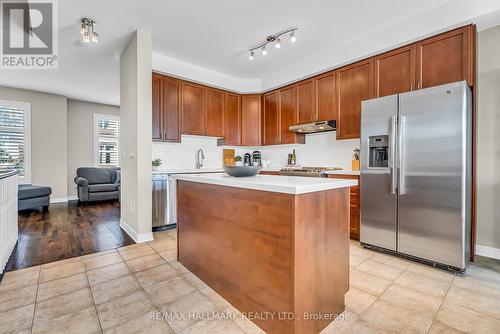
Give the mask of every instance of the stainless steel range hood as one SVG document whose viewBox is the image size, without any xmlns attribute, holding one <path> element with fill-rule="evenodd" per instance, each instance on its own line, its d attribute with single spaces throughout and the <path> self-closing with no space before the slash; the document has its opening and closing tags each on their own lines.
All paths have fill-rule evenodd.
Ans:
<svg viewBox="0 0 500 334">
<path fill-rule="evenodd" d="M 336 129 L 336 123 L 335 119 L 330 121 L 323 121 L 311 123 L 296 125 L 288 127 L 290 131 L 300 133 L 305 133 L 303 134 L 322 132 L 331 131 L 335 131 Z"/>
</svg>

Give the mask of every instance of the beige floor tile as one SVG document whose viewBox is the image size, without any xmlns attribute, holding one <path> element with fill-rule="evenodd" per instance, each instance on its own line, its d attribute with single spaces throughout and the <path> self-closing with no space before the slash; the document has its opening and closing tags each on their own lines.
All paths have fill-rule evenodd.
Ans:
<svg viewBox="0 0 500 334">
<path fill-rule="evenodd" d="M 150 314 L 149 312 L 139 316 L 126 321 L 104 331 L 105 334 L 139 334 L 143 333 L 154 334 L 173 334 L 173 331 L 167 324 L 164 320 L 156 320 L 150 318 Z"/>
<path fill-rule="evenodd" d="M 373 325 L 377 328 L 393 333 L 425 333 L 429 330 L 434 319 L 434 314 L 416 311 L 411 309 L 408 309 L 392 303 L 382 300 L 377 300 L 364 314 L 361 319 Z"/>
<path fill-rule="evenodd" d="M 162 257 L 157 254 L 151 254 L 153 255 L 149 255 L 134 259 L 126 262 L 132 272 L 136 272 L 161 265 L 166 263 L 166 262 Z"/>
<path fill-rule="evenodd" d="M 157 310 L 151 302 L 147 295 L 143 290 L 140 290 L 123 297 L 114 299 L 104 303 L 97 305 L 97 309 L 100 322 L 103 329 L 108 329 L 127 320 L 131 319 L 141 314 L 144 314 L 150 312 L 157 312 Z"/>
<path fill-rule="evenodd" d="M 199 290 L 194 290 L 194 291 L 178 299 L 171 303 L 165 304 L 159 306 L 160 311 L 166 314 L 174 314 L 177 316 L 171 317 L 167 317 L 166 319 L 170 326 L 175 332 L 179 332 L 193 325 L 197 322 L 203 320 L 209 320 L 208 316 L 212 312 L 219 312 L 218 308 L 205 296 Z"/>
<path fill-rule="evenodd" d="M 398 285 L 413 289 L 425 294 L 439 298 L 443 298 L 450 284 L 450 282 L 445 281 L 438 279 L 433 278 L 409 271 L 406 271 L 399 277 L 394 281 Z"/>
<path fill-rule="evenodd" d="M 177 249 L 177 240 L 172 238 L 170 236 L 166 237 L 163 237 L 155 240 L 149 243 L 149 246 L 159 253 L 172 249 Z"/>
<path fill-rule="evenodd" d="M 27 305 L 35 303 L 37 290 L 37 284 L 29 286 L 10 291 L 0 292 L 0 313 Z"/>
<path fill-rule="evenodd" d="M 244 316 L 241 312 L 237 311 L 237 316 L 232 318 L 232 319 L 245 333 L 250 334 L 265 334 L 265 332 L 258 326 L 250 320 Z"/>
<path fill-rule="evenodd" d="M 114 248 L 109 250 L 93 253 L 82 256 L 84 261 L 92 258 L 109 254 L 118 252 L 116 251 L 118 250 Z"/>
<path fill-rule="evenodd" d="M 227 312 L 238 312 L 231 304 L 216 292 L 207 286 L 207 287 L 200 290 L 206 297 L 220 309 Z"/>
<path fill-rule="evenodd" d="M 356 270 L 356 269 L 350 272 L 350 285 L 365 292 L 369 293 L 373 295 L 378 296 L 383 293 L 386 288 L 391 284 L 391 281 L 384 279 L 380 277 L 369 274 L 365 272 L 360 271 Z"/>
<path fill-rule="evenodd" d="M 165 231 L 153 232 L 154 238 L 156 240 L 158 240 L 162 238 L 174 238 L 172 237 L 177 235 L 177 234 L 176 230 L 168 230 L 170 231 Z"/>
<path fill-rule="evenodd" d="M 116 298 L 123 297 L 132 293 L 138 290 L 142 289 L 140 285 L 135 278 L 131 275 L 127 275 L 119 278 L 95 285 L 91 286 L 91 288 L 95 304 L 100 304 Z"/>
<path fill-rule="evenodd" d="M 238 326 L 232 321 L 228 320 L 203 320 L 196 323 L 192 326 L 186 329 L 181 332 L 183 334 L 245 334 L 242 329 Z"/>
<path fill-rule="evenodd" d="M 143 287 L 150 287 L 163 281 L 171 279 L 180 275 L 180 273 L 168 264 L 166 263 L 159 266 L 147 269 L 140 272 L 134 273 L 135 276 Z"/>
<path fill-rule="evenodd" d="M 436 321 L 442 324 L 467 333 L 490 334 L 498 334 L 500 327 L 500 321 L 481 314 L 458 305 L 450 304 L 445 301 L 445 302 L 437 314 Z"/>
<path fill-rule="evenodd" d="M 403 334 L 407 332 L 388 332 L 387 330 L 377 327 L 374 323 L 367 321 L 361 319 L 357 321 L 345 331 L 345 333 L 360 334 L 389 334 L 387 333 L 396 334 L 400 333 Z M 332 332 L 335 333 L 337 332 Z"/>
<path fill-rule="evenodd" d="M 101 330 L 98 321 L 95 309 L 94 307 L 90 307 L 71 314 L 66 314 L 47 322 L 33 328 L 33 334 L 40 334 L 44 333 L 57 334 L 57 333 L 64 334 L 71 333 L 86 334 L 101 333 Z"/>
<path fill-rule="evenodd" d="M 6 312 L 0 313 L 0 333 L 15 333 L 20 332 L 26 329 L 30 329 L 32 324 L 34 308 L 35 304 L 33 304 L 14 309 Z"/>
<path fill-rule="evenodd" d="M 377 254 L 377 252 L 367 249 L 364 248 L 359 245 L 359 241 L 355 246 L 351 241 L 350 248 L 350 253 L 360 256 L 364 257 L 369 258 Z"/>
<path fill-rule="evenodd" d="M 330 323 L 320 334 L 333 334 L 348 333 L 350 328 L 355 324 L 359 317 L 356 313 L 346 307 L 346 310 L 335 320 Z"/>
<path fill-rule="evenodd" d="M 118 263 L 114 264 L 93 270 L 87 271 L 87 275 L 89 282 L 91 286 L 124 276 L 130 273 L 128 266 L 123 262 Z"/>
<path fill-rule="evenodd" d="M 419 312 L 426 313 L 435 316 L 442 302 L 442 298 L 434 297 L 417 291 L 412 289 L 403 287 L 393 283 L 380 297 L 380 299 L 389 302 L 398 306 Z"/>
<path fill-rule="evenodd" d="M 42 267 L 40 274 L 40 283 L 46 282 L 57 279 L 73 275 L 84 272 L 85 270 L 84 266 L 82 261 L 75 261 L 71 262 L 62 264 L 44 269 Z"/>
<path fill-rule="evenodd" d="M 155 254 L 155 252 L 152 248 L 147 245 L 143 244 L 139 244 L 137 245 L 127 246 L 123 248 L 119 248 L 118 251 L 125 261 L 128 261 L 137 258 L 153 254 Z"/>
<path fill-rule="evenodd" d="M 75 257 L 58 261 L 56 261 L 41 265 L 41 270 L 46 269 L 63 264 L 65 264 L 75 262 L 82 261 L 83 257 L 78 256 L 80 257 Z"/>
<path fill-rule="evenodd" d="M 345 301 L 346 307 L 350 309 L 350 310 L 358 315 L 362 315 L 366 310 L 369 307 L 375 302 L 376 298 L 375 296 L 368 293 L 362 291 L 352 286 L 345 296 Z"/>
<path fill-rule="evenodd" d="M 500 281 L 498 281 L 471 276 L 465 275 L 467 276 L 456 275 L 452 283 L 452 286 L 456 286 L 465 289 L 479 293 L 487 296 L 491 296 L 496 298 L 500 298 Z"/>
<path fill-rule="evenodd" d="M 394 255 L 391 255 L 379 253 L 374 255 L 371 259 L 378 262 L 384 263 L 384 264 L 400 268 L 401 269 L 406 269 L 412 264 L 411 262 Z"/>
<path fill-rule="evenodd" d="M 123 260 L 121 256 L 116 252 L 111 252 L 113 253 L 105 254 L 106 255 L 92 257 L 84 260 L 85 268 L 88 271 L 106 266 L 122 262 Z"/>
<path fill-rule="evenodd" d="M 465 333 L 454 328 L 448 326 L 444 324 L 439 321 L 434 321 L 429 332 L 429 334 L 458 334 Z"/>
<path fill-rule="evenodd" d="M 60 279 L 54 280 L 40 284 L 38 288 L 37 301 L 39 302 L 43 300 L 71 292 L 82 289 L 88 287 L 88 281 L 85 273 L 81 273 L 76 275 L 65 277 Z"/>
<path fill-rule="evenodd" d="M 356 267 L 356 270 L 365 272 L 391 281 L 395 279 L 403 273 L 403 269 L 389 265 L 384 264 L 380 262 L 374 261 L 370 259 Z"/>
<path fill-rule="evenodd" d="M 170 262 L 177 261 L 177 249 L 174 248 L 160 253 L 159 254 L 165 261 Z"/>
<path fill-rule="evenodd" d="M 437 279 L 442 280 L 446 282 L 450 282 L 452 281 L 454 277 L 454 273 L 453 273 L 436 268 L 429 266 L 421 264 L 416 263 L 412 263 L 407 269 L 409 271 L 422 275 L 435 279 Z"/>
<path fill-rule="evenodd" d="M 169 262 L 171 265 L 173 267 L 179 272 L 181 273 L 185 273 L 190 272 L 188 269 L 183 266 L 180 262 L 176 261 Z"/>
<path fill-rule="evenodd" d="M 482 266 L 478 264 L 474 263 L 470 264 L 466 271 L 464 275 L 466 277 L 472 277 L 480 279 L 499 282 L 500 284 L 500 270 L 495 267 L 493 268 Z M 461 275 L 456 275 L 459 276 Z"/>
<path fill-rule="evenodd" d="M 5 273 L 3 278 L 0 282 L 0 292 L 7 292 L 18 289 L 22 287 L 38 284 L 40 270 L 40 266 L 36 266 L 30 268 L 19 270 L 7 272 Z"/>
<path fill-rule="evenodd" d="M 157 305 L 165 304 L 166 303 L 170 303 L 196 290 L 196 288 L 188 282 L 184 277 L 179 276 L 169 280 L 160 282 L 160 283 L 145 288 L 148 293 L 151 297 L 152 301 Z"/>
<path fill-rule="evenodd" d="M 197 276 L 190 272 L 182 274 L 184 275 L 182 276 L 194 286 L 199 289 L 203 289 L 208 286 L 200 279 Z"/>
<path fill-rule="evenodd" d="M 77 291 L 59 296 L 37 303 L 35 310 L 34 327 L 46 328 L 46 323 L 67 314 L 72 314 L 86 308 L 93 307 L 93 300 L 89 289 L 85 288 Z"/>
<path fill-rule="evenodd" d="M 352 268 L 354 268 L 362 263 L 367 260 L 368 260 L 368 257 L 361 256 L 354 254 L 351 253 L 350 256 L 349 262 L 349 266 Z"/>
<path fill-rule="evenodd" d="M 480 313 L 500 320 L 500 298 L 496 298 L 493 296 L 487 296 L 482 294 L 458 287 L 452 286 L 448 292 L 446 296 L 445 300 L 447 304 L 451 304 L 460 305 Z"/>
</svg>

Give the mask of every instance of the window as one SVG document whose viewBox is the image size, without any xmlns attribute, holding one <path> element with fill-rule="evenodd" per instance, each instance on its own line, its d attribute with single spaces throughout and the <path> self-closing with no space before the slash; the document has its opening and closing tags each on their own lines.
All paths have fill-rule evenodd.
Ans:
<svg viewBox="0 0 500 334">
<path fill-rule="evenodd" d="M 30 148 L 31 144 L 30 139 L 30 115 L 31 105 L 28 103 L 12 101 L 6 101 L 0 100 L 0 169 L 15 169 L 19 171 L 19 183 L 31 183 L 31 161 Z"/>
<path fill-rule="evenodd" d="M 119 126 L 120 120 L 118 116 L 110 115 L 94 114 L 94 121 L 95 161 L 95 166 L 100 167 L 106 167 L 119 166 Z"/>
</svg>

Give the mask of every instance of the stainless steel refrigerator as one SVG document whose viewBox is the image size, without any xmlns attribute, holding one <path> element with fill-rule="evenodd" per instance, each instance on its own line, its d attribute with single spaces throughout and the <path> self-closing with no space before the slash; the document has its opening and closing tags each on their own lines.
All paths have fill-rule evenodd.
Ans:
<svg viewBox="0 0 500 334">
<path fill-rule="evenodd" d="M 471 209 L 471 92 L 465 81 L 370 100 L 362 102 L 361 127 L 361 175 L 360 179 L 361 201 L 361 223 L 360 242 L 366 246 L 373 246 L 407 255 L 459 270 L 464 270 L 469 260 Z"/>
</svg>

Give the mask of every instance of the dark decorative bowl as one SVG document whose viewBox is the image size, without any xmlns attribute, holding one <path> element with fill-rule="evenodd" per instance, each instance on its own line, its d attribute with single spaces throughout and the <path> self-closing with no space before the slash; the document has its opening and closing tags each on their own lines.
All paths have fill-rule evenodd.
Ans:
<svg viewBox="0 0 500 334">
<path fill-rule="evenodd" d="M 235 177 L 247 177 L 256 175 L 261 171 L 262 167 L 260 166 L 224 166 L 223 168 L 228 175 Z"/>
</svg>

